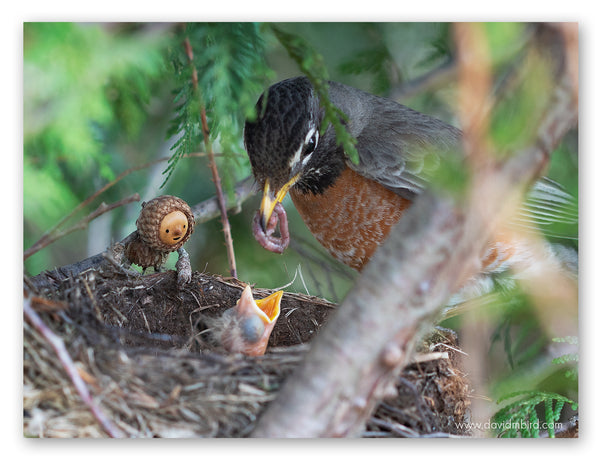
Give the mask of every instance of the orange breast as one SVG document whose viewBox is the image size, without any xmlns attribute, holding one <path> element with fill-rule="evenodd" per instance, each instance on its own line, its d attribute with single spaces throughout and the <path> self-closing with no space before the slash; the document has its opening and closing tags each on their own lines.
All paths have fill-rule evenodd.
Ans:
<svg viewBox="0 0 600 461">
<path fill-rule="evenodd" d="M 310 192 L 304 194 L 292 189 L 290 194 L 296 208 L 309 229 L 319 242 L 337 259 L 347 265 L 359 270 L 367 263 L 379 245 L 385 240 L 391 228 L 400 218 L 411 202 L 388 190 L 375 181 L 365 178 L 349 168 L 346 168 L 336 182 L 322 194 L 316 195 Z"/>
<path fill-rule="evenodd" d="M 507 263 L 514 257 L 517 252 L 519 240 L 517 236 L 507 230 L 505 230 L 496 232 L 491 243 L 489 243 L 481 257 L 481 264 L 482 272 L 503 272 L 507 267 Z"/>
</svg>

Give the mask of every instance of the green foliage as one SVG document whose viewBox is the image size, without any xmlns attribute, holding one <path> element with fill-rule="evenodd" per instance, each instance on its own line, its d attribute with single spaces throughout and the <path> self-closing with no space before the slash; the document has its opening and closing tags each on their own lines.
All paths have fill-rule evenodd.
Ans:
<svg viewBox="0 0 600 461">
<path fill-rule="evenodd" d="M 515 22 L 490 22 L 482 24 L 487 42 L 487 47 L 490 54 L 490 60 L 493 66 L 499 66 L 514 58 L 515 54 L 521 49 L 526 38 L 526 34 L 527 24 Z"/>
<path fill-rule="evenodd" d="M 554 424 L 559 422 L 564 403 L 569 402 L 575 410 L 577 404 L 567 396 L 577 395 L 577 366 L 571 366 L 577 354 L 568 354 L 552 359 L 548 356 L 550 342 L 564 342 L 570 344 L 577 344 L 577 338 L 548 338 L 538 316 L 538 312 L 519 285 L 498 283 L 494 305 L 497 316 L 496 326 L 491 337 L 489 353 L 490 360 L 496 356 L 503 357 L 509 367 L 503 371 L 498 360 L 495 360 L 494 375 L 490 378 L 494 383 L 491 390 L 492 395 L 499 396 L 498 403 L 512 401 L 496 412 L 492 419 L 492 428 L 503 437 L 538 437 L 541 429 L 547 430 L 549 436 L 553 436 Z M 529 389 L 525 391 L 513 392 L 515 388 Z M 500 348 L 501 354 L 493 354 Z"/>
<path fill-rule="evenodd" d="M 430 49 L 419 62 L 420 66 L 429 65 L 433 63 L 445 62 L 452 59 L 454 53 L 452 36 L 451 23 L 442 23 L 437 26 L 436 34 L 433 38 L 430 44 Z"/>
<path fill-rule="evenodd" d="M 258 25 L 253 23 L 190 23 L 182 27 L 170 46 L 170 56 L 177 88 L 174 101 L 177 106 L 168 135 L 179 137 L 172 148 L 174 152 L 165 171 L 167 175 L 163 185 L 167 182 L 181 157 L 198 149 L 203 137 L 201 122 L 201 110 L 206 111 L 210 135 L 209 143 L 218 142 L 225 156 L 222 171 L 225 184 L 231 186 L 232 160 L 237 157 L 228 154 L 239 151 L 245 118 L 253 117 L 256 98 L 268 78 L 272 73 L 264 62 L 265 46 Z M 188 40 L 193 58 L 192 62 L 183 43 Z"/>
<path fill-rule="evenodd" d="M 302 37 L 286 32 L 274 24 L 270 24 L 270 28 L 280 43 L 285 48 L 289 55 L 298 65 L 300 69 L 310 80 L 320 100 L 321 105 L 324 111 L 324 116 L 322 124 L 322 130 L 326 129 L 330 123 L 334 127 L 337 142 L 343 146 L 345 152 L 354 164 L 358 164 L 359 160 L 355 145 L 356 141 L 347 130 L 345 126 L 347 119 L 346 115 L 329 101 L 328 90 L 328 72 L 323 59 Z"/>
<path fill-rule="evenodd" d="M 518 391 L 507 395 L 498 400 L 498 403 L 513 399 L 517 397 L 523 397 L 506 405 L 497 412 L 492 419 L 493 427 L 497 428 L 499 436 L 513 438 L 518 436 L 530 438 L 536 438 L 540 436 L 540 428 L 545 428 L 548 432 L 548 436 L 553 438 L 555 425 L 559 420 L 565 403 L 570 404 L 573 410 L 577 410 L 577 404 L 571 400 L 559 394 L 536 391 Z M 538 412 L 543 408 L 543 420 L 541 423 Z"/>
<path fill-rule="evenodd" d="M 465 163 L 463 156 L 458 151 L 448 151 L 447 155 L 440 158 L 434 151 L 433 155 L 426 155 L 424 158 L 424 164 L 423 171 L 430 179 L 432 190 L 441 195 L 450 195 L 457 201 L 465 200 L 469 189 L 470 179 L 470 172 Z"/>
<path fill-rule="evenodd" d="M 358 75 L 367 73 L 373 75 L 374 81 L 372 87 L 372 91 L 376 94 L 386 94 L 390 89 L 394 79 L 394 75 L 398 73 L 397 69 L 384 38 L 383 29 L 377 24 L 365 24 L 364 26 L 372 39 L 369 47 L 357 52 L 352 56 L 341 63 L 337 68 L 344 74 Z"/>
<path fill-rule="evenodd" d="M 552 363 L 558 365 L 571 365 L 571 367 L 565 371 L 565 377 L 570 380 L 577 381 L 578 379 L 578 367 L 579 357 L 578 353 L 568 353 L 552 359 Z M 563 338 L 553 338 L 552 341 L 558 343 L 567 343 L 571 345 L 578 345 L 578 337 L 565 337 Z"/>
<path fill-rule="evenodd" d="M 496 329 L 492 337 L 492 344 L 497 341 L 502 341 L 503 347 L 510 367 L 514 369 L 518 365 L 526 362 L 532 358 L 538 356 L 545 344 L 545 338 L 539 334 L 538 324 L 534 318 L 527 318 L 518 323 L 506 318 Z"/>
<path fill-rule="evenodd" d="M 56 222 L 93 190 L 88 179 L 91 175 L 108 181 L 114 177 L 105 148 L 111 132 L 123 124 L 130 133 L 138 132 L 145 115 L 145 105 L 152 84 L 165 70 L 162 53 L 165 38 L 158 34 L 112 29 L 101 25 L 64 23 L 24 23 L 23 77 L 24 81 L 24 193 L 23 197 L 25 224 L 39 230 L 45 230 Z"/>
<path fill-rule="evenodd" d="M 490 349 L 496 344 L 501 344 L 508 363 L 511 369 L 526 365 L 533 359 L 538 356 L 547 343 L 547 339 L 540 325 L 535 311 L 530 304 L 529 299 L 519 286 L 503 280 L 499 278 L 496 282 L 497 305 L 502 311 L 496 327 L 491 336 Z"/>
<path fill-rule="evenodd" d="M 490 137 L 499 153 L 515 152 L 529 145 L 536 134 L 536 129 L 546 108 L 547 95 L 551 93 L 554 83 L 552 70 L 556 56 L 548 57 L 534 47 L 530 37 L 535 26 L 519 23 L 512 23 L 486 23 L 482 25 L 486 35 L 490 62 L 496 76 L 494 102 L 494 109 L 491 115 L 490 126 Z"/>
<path fill-rule="evenodd" d="M 67 161 L 81 162 L 76 167 L 87 166 L 100 159 L 102 147 L 94 130 L 94 124 L 107 125 L 119 118 L 119 112 L 112 104 L 121 91 L 126 92 L 127 88 L 118 84 L 126 82 L 137 91 L 141 90 L 148 94 L 149 80 L 158 76 L 163 69 L 161 50 L 162 43 L 159 36 L 137 34 L 124 36 L 113 34 L 98 26 L 87 26 L 68 23 L 26 23 L 24 27 L 24 60 L 25 144 L 41 139 L 45 148 L 35 152 L 47 162 L 54 161 L 64 155 Z"/>
<path fill-rule="evenodd" d="M 370 49 L 359 52 L 353 58 L 342 63 L 339 68 L 341 72 L 348 74 L 361 74 L 365 72 L 373 74 L 374 78 L 373 91 L 378 94 L 382 94 L 390 90 L 391 84 L 389 73 L 387 66 L 391 63 L 390 59 L 389 50 L 383 44 L 380 44 Z"/>
</svg>

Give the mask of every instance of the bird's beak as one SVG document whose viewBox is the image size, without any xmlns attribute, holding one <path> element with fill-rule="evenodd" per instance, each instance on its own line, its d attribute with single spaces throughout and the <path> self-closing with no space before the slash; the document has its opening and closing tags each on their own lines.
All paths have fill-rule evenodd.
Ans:
<svg viewBox="0 0 600 461">
<path fill-rule="evenodd" d="M 267 347 L 268 340 L 280 313 L 280 307 L 283 291 L 278 291 L 263 299 L 258 300 L 254 300 L 250 286 L 246 286 L 234 309 L 234 315 L 238 318 L 239 331 L 235 332 L 224 332 L 223 342 L 225 347 L 233 352 L 240 352 L 246 355 L 255 356 L 263 355 Z M 240 335 L 236 338 L 229 337 L 232 335 Z"/>
<path fill-rule="evenodd" d="M 267 226 L 272 215 L 276 204 L 282 202 L 290 188 L 296 183 L 300 175 L 298 173 L 291 178 L 280 190 L 275 193 L 271 193 L 269 181 L 267 178 L 264 185 L 263 195 L 260 207 L 261 223 L 262 228 L 266 233 Z"/>
<path fill-rule="evenodd" d="M 265 298 L 257 300 L 254 300 L 250 286 L 246 286 L 243 291 L 241 296 L 237 304 L 237 311 L 242 316 L 258 315 L 265 324 L 274 324 L 279 316 L 280 310 L 280 303 L 283 295 L 283 291 L 277 291 Z"/>
</svg>

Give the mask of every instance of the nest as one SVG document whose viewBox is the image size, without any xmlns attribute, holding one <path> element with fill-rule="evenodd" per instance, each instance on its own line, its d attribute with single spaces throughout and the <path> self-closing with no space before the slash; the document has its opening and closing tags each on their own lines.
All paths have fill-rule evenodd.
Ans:
<svg viewBox="0 0 600 461">
<path fill-rule="evenodd" d="M 138 276 L 104 270 L 91 270 L 81 274 L 65 276 L 57 270 L 26 280 L 27 299 L 46 325 L 62 340 L 77 370 L 104 415 L 127 437 L 245 437 L 251 433 L 261 413 L 276 396 L 280 387 L 308 351 L 311 340 L 337 306 L 321 299 L 292 293 L 284 293 L 281 313 L 264 356 L 250 357 L 226 353 L 211 334 L 211 322 L 239 299 L 243 285 L 237 281 L 196 273 L 185 289 L 178 289 L 174 271 Z M 371 417 L 363 433 L 364 437 L 400 437 L 466 435 L 460 424 L 469 420 L 468 384 L 459 368 L 456 339 L 452 333 L 438 331 L 422 345 L 420 358 L 403 370 L 397 381 L 397 396 L 383 401 Z M 38 437 L 106 437 L 107 433 L 76 390 L 59 357 L 45 337 L 28 322 L 24 322 L 24 435 Z M 273 291 L 254 289 L 255 297 L 267 296 Z"/>
</svg>

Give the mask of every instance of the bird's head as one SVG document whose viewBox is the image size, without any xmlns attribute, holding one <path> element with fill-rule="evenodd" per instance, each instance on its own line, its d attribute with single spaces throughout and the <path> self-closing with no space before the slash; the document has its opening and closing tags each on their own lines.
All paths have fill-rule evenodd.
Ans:
<svg viewBox="0 0 600 461">
<path fill-rule="evenodd" d="M 266 228 L 276 203 L 281 202 L 291 188 L 296 188 L 304 192 L 320 193 L 331 184 L 343 166 L 343 153 L 336 145 L 334 132 L 330 127 L 323 133 L 322 127 L 323 111 L 320 106 L 318 98 L 309 80 L 303 76 L 282 81 L 270 87 L 259 99 L 256 106 L 256 119 L 246 121 L 244 132 L 244 142 L 251 163 L 254 176 L 263 191 L 260 213 L 263 230 Z"/>
<path fill-rule="evenodd" d="M 263 355 L 266 349 L 269 338 L 280 313 L 280 307 L 283 291 L 278 291 L 263 299 L 254 300 L 250 286 L 246 286 L 236 305 L 225 312 L 222 319 L 223 323 L 221 335 L 221 342 L 226 349 L 231 352 L 240 352 L 246 355 L 254 356 Z"/>
</svg>

